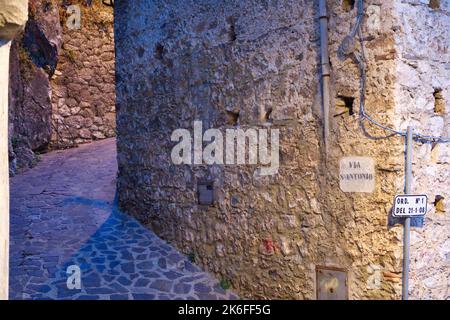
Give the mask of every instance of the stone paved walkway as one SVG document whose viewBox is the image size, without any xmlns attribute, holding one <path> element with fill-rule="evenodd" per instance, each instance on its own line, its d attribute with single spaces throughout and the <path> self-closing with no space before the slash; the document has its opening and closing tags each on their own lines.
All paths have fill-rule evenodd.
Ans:
<svg viewBox="0 0 450 320">
<path fill-rule="evenodd" d="M 238 299 L 232 292 L 223 290 L 215 279 L 192 264 L 181 254 L 133 219 L 118 211 L 114 201 L 116 166 L 115 139 L 110 139 L 69 150 L 54 152 L 43 156 L 38 166 L 11 179 L 11 236 L 10 259 L 10 299 Z M 81 290 L 69 290 L 67 286 L 67 266 L 78 265 L 81 271 Z"/>
</svg>

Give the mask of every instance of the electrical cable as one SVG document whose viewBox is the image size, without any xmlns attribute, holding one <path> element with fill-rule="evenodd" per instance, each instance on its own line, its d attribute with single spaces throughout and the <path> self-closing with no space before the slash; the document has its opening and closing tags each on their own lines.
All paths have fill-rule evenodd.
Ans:
<svg viewBox="0 0 450 320">
<path fill-rule="evenodd" d="M 356 22 L 351 32 L 344 40 L 339 49 L 341 55 L 348 55 L 352 51 L 360 71 L 361 82 L 360 95 L 360 116 L 361 120 L 366 120 L 378 127 L 395 135 L 406 137 L 407 133 L 404 131 L 399 131 L 382 124 L 374 119 L 366 113 L 365 108 L 366 80 L 366 60 L 362 30 L 362 23 L 364 15 L 364 0 L 358 0 L 357 7 L 358 12 Z M 450 137 L 441 137 L 425 135 L 416 133 L 418 134 L 414 134 L 414 139 L 420 142 L 427 143 L 431 142 L 436 143 L 450 143 Z M 360 42 L 360 55 L 357 54 L 354 49 L 354 42 L 357 34 Z"/>
</svg>

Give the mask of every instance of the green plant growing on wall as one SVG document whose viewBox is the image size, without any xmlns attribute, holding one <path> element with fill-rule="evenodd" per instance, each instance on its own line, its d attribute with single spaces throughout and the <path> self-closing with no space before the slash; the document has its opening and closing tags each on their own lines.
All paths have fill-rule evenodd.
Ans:
<svg viewBox="0 0 450 320">
<path fill-rule="evenodd" d="M 77 56 L 75 52 L 69 49 L 65 49 L 65 55 L 69 61 L 73 64 L 76 64 L 77 58 Z"/>
<path fill-rule="evenodd" d="M 29 82 L 33 79 L 34 75 L 35 66 L 30 57 L 27 51 L 24 49 L 22 45 L 18 45 L 18 51 L 20 66 L 20 70 L 21 74 L 25 81 Z"/>
<path fill-rule="evenodd" d="M 30 165 L 32 168 L 36 166 L 41 160 L 41 156 L 35 153 L 35 154 L 32 160 Z"/>
<path fill-rule="evenodd" d="M 18 147 L 21 141 L 21 138 L 17 136 L 13 136 L 11 139 L 11 143 L 13 148 L 14 149 Z"/>
<path fill-rule="evenodd" d="M 219 285 L 220 283 L 221 288 L 225 290 L 227 290 L 231 288 L 231 282 L 227 279 L 221 279 Z"/>
<path fill-rule="evenodd" d="M 189 261 L 192 263 L 195 263 L 196 261 L 196 256 L 194 252 L 192 250 L 187 256 Z"/>
<path fill-rule="evenodd" d="M 101 31 L 106 33 L 108 31 L 108 27 L 112 24 L 108 19 L 102 16 L 101 16 L 99 21 L 94 22 Z"/>
</svg>

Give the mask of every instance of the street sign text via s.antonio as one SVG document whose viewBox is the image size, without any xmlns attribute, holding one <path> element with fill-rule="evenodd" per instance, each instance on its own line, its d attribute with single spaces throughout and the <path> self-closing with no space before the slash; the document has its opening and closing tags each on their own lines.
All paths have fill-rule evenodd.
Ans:
<svg viewBox="0 0 450 320">
<path fill-rule="evenodd" d="M 428 200 L 426 195 L 397 195 L 394 200 L 394 205 L 392 213 L 394 217 L 417 217 L 424 216 L 427 211 L 427 200 Z"/>
<path fill-rule="evenodd" d="M 340 184 L 340 188 L 343 192 L 356 193 L 372 193 L 375 189 L 375 163 L 373 158 L 369 157 L 351 156 L 353 157 L 345 157 L 340 160 L 340 171 L 339 176 Z"/>
</svg>

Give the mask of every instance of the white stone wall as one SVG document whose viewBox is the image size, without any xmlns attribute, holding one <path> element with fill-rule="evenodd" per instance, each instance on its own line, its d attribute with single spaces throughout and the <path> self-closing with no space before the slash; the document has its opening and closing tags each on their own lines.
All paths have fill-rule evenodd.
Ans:
<svg viewBox="0 0 450 320">
<path fill-rule="evenodd" d="M 27 19 L 27 14 L 28 10 L 27 6 L 28 2 L 24 0 L 17 0 L 12 3 L 7 0 L 0 0 L 0 97 L 0 300 L 8 299 L 9 237 L 9 177 L 8 154 L 8 98 L 9 64 L 10 42 L 14 36 L 23 26 Z"/>
<path fill-rule="evenodd" d="M 8 295 L 8 262 L 9 230 L 9 188 L 8 177 L 9 173 L 8 164 L 8 144 L 7 140 L 8 134 L 8 88 L 9 60 L 10 42 L 6 43 L 5 41 L 0 40 L 0 81 L 1 85 L 0 90 L 0 299 L 7 299 Z"/>
<path fill-rule="evenodd" d="M 403 130 L 409 125 L 413 125 L 416 133 L 450 137 L 450 7 L 450 0 L 440 0 L 440 9 L 430 8 L 428 0 L 398 0 L 395 5 L 399 29 L 396 34 L 397 64 L 396 99 L 396 125 Z M 424 228 L 413 228 L 411 236 L 411 269 L 410 292 L 412 298 L 429 299 L 446 299 L 448 294 L 450 241 L 450 144 L 415 143 L 414 149 L 413 170 L 414 177 L 412 191 L 417 194 L 426 194 L 429 199 L 429 211 L 425 219 Z M 442 96 L 445 101 L 445 112 L 435 112 L 435 98 L 433 93 L 437 90 L 442 90 Z M 434 204 L 437 195 L 445 198 L 436 208 Z M 404 181 L 398 181 L 400 188 Z"/>
</svg>

